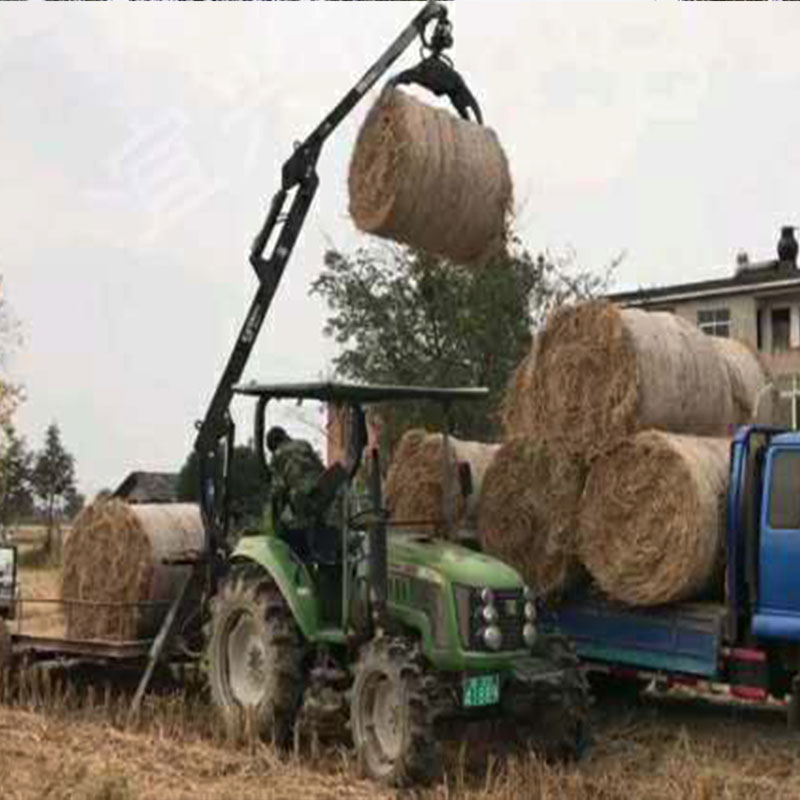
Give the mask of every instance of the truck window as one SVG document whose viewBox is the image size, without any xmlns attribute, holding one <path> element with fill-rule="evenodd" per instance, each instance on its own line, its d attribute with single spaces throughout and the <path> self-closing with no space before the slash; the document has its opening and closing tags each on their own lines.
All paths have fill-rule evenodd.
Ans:
<svg viewBox="0 0 800 800">
<path fill-rule="evenodd" d="M 785 450 L 777 452 L 773 459 L 771 478 L 769 514 L 769 524 L 771 528 L 800 530 L 800 450 L 796 451 Z"/>
</svg>

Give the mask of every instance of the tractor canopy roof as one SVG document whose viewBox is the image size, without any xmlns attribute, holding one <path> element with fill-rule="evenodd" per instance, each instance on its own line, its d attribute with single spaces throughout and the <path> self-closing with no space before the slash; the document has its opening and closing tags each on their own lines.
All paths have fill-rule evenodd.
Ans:
<svg viewBox="0 0 800 800">
<path fill-rule="evenodd" d="M 238 385 L 233 389 L 237 394 L 269 399 L 307 399 L 335 403 L 370 403 L 411 400 L 432 400 L 446 405 L 455 402 L 487 399 L 490 390 L 482 387 L 448 387 L 373 385 L 324 381 L 326 382 L 313 382 L 264 384 L 253 382 Z"/>
</svg>

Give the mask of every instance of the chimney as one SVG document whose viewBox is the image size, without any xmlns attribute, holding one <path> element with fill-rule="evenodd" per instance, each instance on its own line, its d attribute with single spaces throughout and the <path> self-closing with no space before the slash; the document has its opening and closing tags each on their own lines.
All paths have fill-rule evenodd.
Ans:
<svg viewBox="0 0 800 800">
<path fill-rule="evenodd" d="M 778 258 L 781 264 L 789 264 L 795 268 L 797 267 L 798 243 L 795 237 L 795 226 L 782 226 L 781 233 L 777 248 Z"/>
</svg>

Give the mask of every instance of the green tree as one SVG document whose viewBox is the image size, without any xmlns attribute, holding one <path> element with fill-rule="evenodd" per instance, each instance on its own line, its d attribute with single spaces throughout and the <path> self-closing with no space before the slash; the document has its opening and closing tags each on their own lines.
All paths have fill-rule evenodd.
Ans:
<svg viewBox="0 0 800 800">
<path fill-rule="evenodd" d="M 74 458 L 63 446 L 59 429 L 56 423 L 52 423 L 46 431 L 44 448 L 37 454 L 32 479 L 34 493 L 43 506 L 47 522 L 47 536 L 45 551 L 51 554 L 53 547 L 53 533 L 59 516 L 67 500 L 75 491 L 75 473 Z"/>
<path fill-rule="evenodd" d="M 613 265 L 600 275 L 574 267 L 574 253 L 557 259 L 546 254 L 534 256 L 515 238 L 508 251 L 480 268 L 469 268 L 408 248 L 389 244 L 359 248 L 350 255 L 332 249 L 326 253 L 322 272 L 312 285 L 310 293 L 324 297 L 330 312 L 323 332 L 340 344 L 341 351 L 334 361 L 335 371 L 342 377 L 369 382 L 417 384 L 435 386 L 487 386 L 491 393 L 486 403 L 463 403 L 452 410 L 454 434 L 477 440 L 490 440 L 498 437 L 500 402 L 511 373 L 531 345 L 532 333 L 554 307 L 568 301 L 593 297 L 606 289 Z M 410 425 L 442 425 L 438 406 L 399 405 L 385 413 L 384 421 L 390 445 Z"/>
<path fill-rule="evenodd" d="M 0 447 L 0 524 L 4 529 L 25 517 L 32 515 L 34 509 L 33 492 L 31 484 L 33 459 L 33 454 L 29 451 L 24 438 L 18 435 L 12 423 L 8 421 L 2 426 L 2 443 Z"/>
<path fill-rule="evenodd" d="M 64 502 L 64 514 L 67 519 L 72 520 L 81 512 L 85 505 L 86 497 L 79 492 L 74 487 L 65 495 Z"/>
<path fill-rule="evenodd" d="M 19 324 L 8 305 L 5 294 L 2 278 L 0 278 L 0 368 L 5 372 L 8 357 L 18 348 L 22 341 Z M 0 379 L 0 425 L 4 426 L 10 423 L 14 413 L 23 398 L 22 387 L 12 381 L 4 374 Z"/>
<path fill-rule="evenodd" d="M 260 469 L 255 450 L 250 446 L 242 445 L 235 447 L 231 475 L 230 513 L 233 528 L 241 528 L 260 520 L 269 498 L 269 488 Z M 180 500 L 195 502 L 199 501 L 199 472 L 196 452 L 193 451 L 186 460 L 179 474 L 177 491 Z"/>
</svg>

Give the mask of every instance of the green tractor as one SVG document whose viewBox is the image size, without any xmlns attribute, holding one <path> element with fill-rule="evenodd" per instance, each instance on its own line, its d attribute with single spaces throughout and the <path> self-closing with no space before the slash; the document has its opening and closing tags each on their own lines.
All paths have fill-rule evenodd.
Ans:
<svg viewBox="0 0 800 800">
<path fill-rule="evenodd" d="M 360 766 L 368 777 L 397 786 L 432 780 L 441 768 L 437 737 L 455 722 L 496 718 L 513 721 L 515 731 L 545 744 L 547 752 L 565 756 L 578 755 L 586 740 L 587 690 L 574 653 L 562 638 L 537 632 L 537 600 L 514 569 L 476 550 L 425 533 L 392 526 L 382 505 L 379 455 L 375 448 L 368 453 L 368 497 L 354 489 L 367 439 L 363 405 L 402 400 L 435 400 L 447 407 L 454 402 L 485 397 L 486 390 L 366 386 L 322 383 L 290 385 L 244 385 L 235 391 L 256 397 L 256 442 L 263 442 L 267 404 L 273 399 L 314 400 L 348 407 L 350 436 L 347 463 L 329 468 L 320 481 L 343 508 L 342 528 L 310 532 L 311 556 L 302 559 L 267 525 L 242 536 L 228 558 L 227 571 L 211 601 L 206 654 L 213 701 L 230 724 L 242 725 L 284 744 L 309 732 L 350 730 Z M 460 464 L 457 474 L 462 493 L 472 490 L 468 464 Z M 264 445 L 257 448 L 266 469 Z"/>
<path fill-rule="evenodd" d="M 205 654 L 213 699 L 225 718 L 286 744 L 306 731 L 349 730 L 365 773 L 393 785 L 430 780 L 441 766 L 435 742 L 449 720 L 518 719 L 517 730 L 545 739 L 549 750 L 564 755 L 580 751 L 585 739 L 586 687 L 572 651 L 563 639 L 537 632 L 535 598 L 514 569 L 471 548 L 405 528 L 390 527 L 382 504 L 379 455 L 371 452 L 367 499 L 354 489 L 366 440 L 363 405 L 400 400 L 437 400 L 444 405 L 485 396 L 485 390 L 315 384 L 274 386 L 240 385 L 244 370 L 269 312 L 320 183 L 317 167 L 324 144 L 347 116 L 413 42 L 421 42 L 423 61 L 389 79 L 388 86 L 413 85 L 447 99 L 469 124 L 484 124 L 480 106 L 447 54 L 455 41 L 447 3 L 427 0 L 408 25 L 283 164 L 280 183 L 250 249 L 249 260 L 259 284 L 195 439 L 199 478 L 199 502 L 205 533 L 202 551 L 169 562 L 192 565 L 191 575 L 167 611 L 133 700 L 132 713 L 137 713 L 155 669 L 189 628 L 188 650 L 198 652 L 200 619 L 205 621 Z M 351 410 L 353 432 L 348 463 L 324 474 L 319 493 L 344 505 L 339 526 L 309 533 L 316 550 L 303 559 L 267 527 L 247 533 L 231 548 L 230 500 L 235 431 L 230 406 L 235 394 L 256 396 L 256 441 L 265 472 L 264 419 L 269 401 L 278 399 L 313 400 L 344 405 Z M 465 494 L 471 490 L 468 470 L 461 470 L 459 483 Z"/>
</svg>

